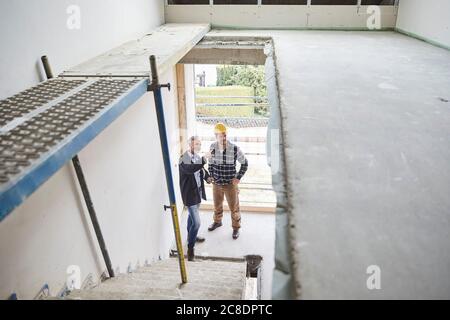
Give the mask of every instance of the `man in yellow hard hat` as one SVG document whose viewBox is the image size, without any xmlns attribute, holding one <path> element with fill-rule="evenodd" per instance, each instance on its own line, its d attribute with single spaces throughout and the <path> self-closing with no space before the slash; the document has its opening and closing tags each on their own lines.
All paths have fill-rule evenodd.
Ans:
<svg viewBox="0 0 450 320">
<path fill-rule="evenodd" d="M 207 230 L 212 231 L 222 226 L 223 210 L 223 205 L 224 197 L 226 197 L 231 213 L 233 232 L 232 237 L 236 240 L 239 236 L 239 230 L 241 227 L 241 219 L 239 203 L 238 186 L 248 167 L 248 161 L 240 148 L 236 145 L 227 140 L 227 127 L 222 123 L 216 123 L 214 130 L 216 141 L 210 146 L 210 159 L 208 169 L 213 181 L 214 218 L 214 222 Z M 239 171 L 235 168 L 238 161 L 240 165 Z"/>
</svg>

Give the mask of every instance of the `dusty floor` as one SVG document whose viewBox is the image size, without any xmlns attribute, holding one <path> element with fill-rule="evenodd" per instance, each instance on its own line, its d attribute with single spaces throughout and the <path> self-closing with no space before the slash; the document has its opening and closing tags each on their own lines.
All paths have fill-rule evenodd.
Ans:
<svg viewBox="0 0 450 320">
<path fill-rule="evenodd" d="M 236 240 L 232 239 L 231 219 L 229 213 L 225 212 L 223 222 L 223 226 L 217 229 L 212 232 L 208 232 L 207 228 L 212 222 L 212 212 L 208 211 L 201 211 L 201 227 L 198 235 L 205 237 L 206 241 L 197 245 L 195 251 L 196 255 L 216 257 L 242 257 L 246 255 L 253 254 L 261 255 L 263 257 L 262 274 L 262 289 L 261 294 L 263 299 L 271 299 L 272 276 L 274 264 L 275 226 L 275 215 L 268 213 L 261 214 L 255 213 L 242 213 L 242 225 L 240 238 Z M 186 228 L 187 222 L 187 213 L 182 218 L 181 228 L 182 232 L 182 238 L 185 240 L 187 236 Z"/>
<path fill-rule="evenodd" d="M 292 228 L 291 247 L 296 263 L 295 275 L 303 298 L 369 298 L 450 298 L 450 116 L 450 52 L 394 32 L 282 31 L 224 31 L 216 30 L 208 35 L 267 35 L 273 37 L 277 64 L 286 159 L 286 173 Z M 369 290 L 366 284 L 368 278 L 367 269 L 371 264 L 381 268 L 381 290 Z"/>
</svg>

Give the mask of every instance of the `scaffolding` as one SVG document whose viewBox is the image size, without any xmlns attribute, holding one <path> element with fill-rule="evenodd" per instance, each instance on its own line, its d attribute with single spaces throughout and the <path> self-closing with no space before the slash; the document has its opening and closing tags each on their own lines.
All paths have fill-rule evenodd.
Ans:
<svg viewBox="0 0 450 320">
<path fill-rule="evenodd" d="M 171 210 L 173 224 L 179 259 L 181 279 L 182 283 L 187 283 L 187 277 L 181 240 L 165 123 L 161 88 L 170 88 L 170 84 L 159 84 L 158 72 L 170 70 L 209 30 L 210 26 L 206 24 L 169 24 L 161 27 L 139 40 L 130 42 L 105 54 L 63 73 L 54 79 L 46 56 L 42 58 L 48 80 L 6 99 L 0 101 L 0 223 L 17 207 L 63 166 L 72 160 L 109 275 L 113 277 L 114 273 L 104 239 L 96 215 L 85 177 L 77 154 L 126 110 L 147 92 L 152 91 L 154 96 L 170 203 L 162 208 Z M 152 51 L 159 54 L 149 56 Z M 167 46 L 161 47 L 162 42 Z"/>
</svg>

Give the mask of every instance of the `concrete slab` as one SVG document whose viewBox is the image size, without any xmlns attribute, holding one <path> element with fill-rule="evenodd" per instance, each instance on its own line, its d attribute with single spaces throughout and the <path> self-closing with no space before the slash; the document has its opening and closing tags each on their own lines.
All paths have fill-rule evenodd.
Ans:
<svg viewBox="0 0 450 320">
<path fill-rule="evenodd" d="M 246 40 L 238 42 L 234 40 L 230 41 L 222 41 L 218 42 L 214 40 L 211 41 L 205 38 L 197 44 L 194 49 L 186 54 L 181 61 L 181 63 L 190 64 L 223 64 L 264 65 L 266 58 L 264 52 L 265 44 L 265 40 Z"/>
<path fill-rule="evenodd" d="M 177 63 L 180 59 L 196 45 L 210 29 L 209 24 L 165 24 L 140 39 L 128 42 L 120 46 L 62 73 L 63 76 L 148 76 L 150 67 L 149 64 L 149 55 L 156 55 L 159 74 L 162 74 Z"/>
<path fill-rule="evenodd" d="M 274 42 L 277 68 L 283 131 L 291 243 L 291 253 L 295 259 L 295 279 L 298 289 L 297 296 L 306 299 L 339 299 L 450 298 L 450 141 L 450 52 L 393 32 L 272 31 L 214 31 L 207 35 L 271 35 Z M 381 271 L 381 289 L 368 290 L 368 266 L 377 265 Z"/>
</svg>

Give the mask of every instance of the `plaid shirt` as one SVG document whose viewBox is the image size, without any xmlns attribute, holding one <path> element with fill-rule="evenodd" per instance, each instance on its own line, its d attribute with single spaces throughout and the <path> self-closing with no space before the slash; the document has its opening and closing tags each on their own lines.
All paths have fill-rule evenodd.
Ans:
<svg viewBox="0 0 450 320">
<path fill-rule="evenodd" d="M 248 168 L 248 161 L 240 148 L 231 142 L 227 141 L 226 149 L 221 152 L 217 142 L 213 143 L 210 148 L 211 157 L 208 168 L 210 174 L 214 180 L 216 185 L 225 185 L 230 184 L 233 178 L 241 179 L 244 175 Z M 237 173 L 236 166 L 236 161 L 240 163 L 240 169 Z"/>
</svg>

